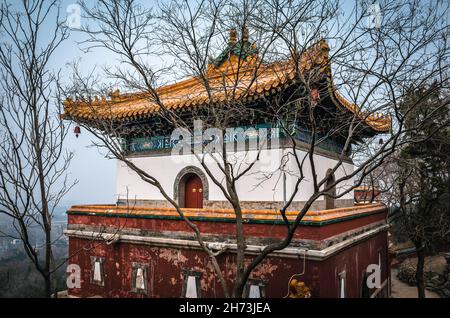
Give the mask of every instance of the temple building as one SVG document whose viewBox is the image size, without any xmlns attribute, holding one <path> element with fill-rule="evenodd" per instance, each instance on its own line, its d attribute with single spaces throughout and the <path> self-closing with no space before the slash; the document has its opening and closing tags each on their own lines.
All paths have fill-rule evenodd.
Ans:
<svg viewBox="0 0 450 318">
<path fill-rule="evenodd" d="M 265 63 L 260 60 L 256 45 L 250 42 L 246 34 L 238 41 L 233 30 L 227 45 L 221 54 L 208 65 L 209 92 L 198 76 L 156 89 L 166 111 L 191 124 L 194 131 L 201 119 L 200 132 L 214 125 L 214 116 L 224 116 L 228 128 L 222 137 L 225 143 L 232 144 L 241 138 L 247 142 L 243 149 L 232 148 L 235 154 L 241 152 L 258 158 L 251 172 L 240 179 L 237 188 L 245 222 L 246 254 L 249 260 L 270 243 L 285 237 L 286 227 L 278 211 L 296 187 L 298 166 L 294 160 L 286 161 L 279 175 L 264 173 L 279 169 L 281 159 L 294 147 L 301 158 L 311 147 L 311 127 L 307 123 L 302 105 L 305 100 L 316 104 L 318 138 L 326 136 L 316 147 L 314 154 L 315 170 L 319 178 L 327 177 L 330 182 L 353 172 L 354 167 L 351 157 L 351 147 L 342 155 L 346 138 L 344 133 L 328 134 L 337 121 L 344 123 L 357 116 L 360 125 L 352 140 L 353 144 L 390 130 L 390 119 L 380 115 L 368 115 L 341 96 L 332 81 L 328 44 L 323 40 L 312 46 L 295 59 Z M 69 263 L 78 265 L 81 270 L 81 287 L 68 289 L 71 297 L 222 297 L 223 293 L 208 256 L 201 249 L 192 231 L 158 189 L 150 185 L 124 163 L 117 159 L 117 202 L 103 205 L 74 205 L 68 211 Z M 289 247 L 271 254 L 253 271 L 244 292 L 246 297 L 381 297 L 389 295 L 389 273 L 387 241 L 386 207 L 379 203 L 355 204 L 353 190 L 335 199 L 339 193 L 353 186 L 354 180 L 350 178 L 331 191 L 331 195 L 318 197 L 302 220 Z M 170 197 L 180 206 L 187 217 L 196 224 L 210 248 L 225 251 L 216 257 L 226 280 L 232 287 L 236 254 L 235 218 L 231 204 L 193 153 L 176 153 L 180 139 L 158 105 L 150 101 L 146 93 L 121 94 L 116 91 L 107 98 L 96 99 L 90 103 L 68 99 L 64 106 L 64 119 L 102 129 L 102 123 L 119 131 L 127 158 L 159 181 Z M 311 179 L 306 177 L 288 209 L 287 218 L 293 220 L 314 191 Z M 234 116 L 227 117 L 232 110 L 225 107 L 229 95 L 223 81 L 237 78 L 240 90 L 234 90 L 232 98 L 245 110 Z M 380 286 L 367 287 L 368 267 L 376 263 L 380 272 Z M 251 139 L 262 131 L 269 146 L 263 149 L 252 148 Z M 296 76 L 298 70 L 314 79 L 310 89 L 299 89 L 303 85 Z M 217 166 L 211 165 L 211 173 L 218 176 L 222 173 Z M 338 170 L 332 171 L 338 160 L 344 161 Z M 305 174 L 311 174 L 311 167 L 305 164 Z M 294 132 L 288 137 L 286 130 Z"/>
</svg>

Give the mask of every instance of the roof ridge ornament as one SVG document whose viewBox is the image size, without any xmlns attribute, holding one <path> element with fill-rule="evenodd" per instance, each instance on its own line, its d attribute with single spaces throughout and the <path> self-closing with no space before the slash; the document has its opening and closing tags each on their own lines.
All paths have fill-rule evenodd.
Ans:
<svg viewBox="0 0 450 318">
<path fill-rule="evenodd" d="M 210 65 L 216 68 L 220 68 L 220 67 L 225 61 L 230 60 L 231 56 L 233 55 L 242 61 L 246 61 L 250 58 L 254 58 L 257 56 L 258 52 L 257 46 L 255 42 L 251 43 L 249 40 L 249 33 L 248 28 L 244 25 L 241 31 L 241 36 L 238 40 L 237 32 L 236 28 L 231 28 L 229 31 L 229 35 L 228 44 L 224 50 L 215 58 L 210 58 Z"/>
</svg>

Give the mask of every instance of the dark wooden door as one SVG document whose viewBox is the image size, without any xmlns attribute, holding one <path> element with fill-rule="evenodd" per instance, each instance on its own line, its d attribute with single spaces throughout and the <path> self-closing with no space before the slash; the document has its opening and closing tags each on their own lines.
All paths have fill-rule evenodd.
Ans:
<svg viewBox="0 0 450 318">
<path fill-rule="evenodd" d="M 186 180 L 185 189 L 185 207 L 188 208 L 203 208 L 203 188 L 201 179 L 196 175 L 192 175 Z"/>
</svg>

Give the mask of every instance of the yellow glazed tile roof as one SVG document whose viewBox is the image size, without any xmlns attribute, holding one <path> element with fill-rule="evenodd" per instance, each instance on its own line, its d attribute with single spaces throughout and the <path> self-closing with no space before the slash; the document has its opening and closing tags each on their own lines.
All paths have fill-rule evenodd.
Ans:
<svg viewBox="0 0 450 318">
<path fill-rule="evenodd" d="M 135 206 L 131 207 L 111 205 L 76 205 L 67 210 L 68 213 L 79 213 L 98 216 L 107 215 L 111 215 L 144 216 L 180 217 L 175 208 L 157 208 L 141 207 Z M 332 209 L 317 211 L 308 211 L 302 220 L 313 223 L 318 223 L 326 221 L 334 220 L 371 213 L 376 213 L 384 210 L 385 206 L 380 203 L 374 203 L 370 204 L 360 205 L 349 207 Z M 194 209 L 182 208 L 183 213 L 188 217 L 211 219 L 217 218 L 224 219 L 235 219 L 235 215 L 233 209 L 210 209 L 206 208 L 200 209 Z M 243 209 L 243 218 L 249 220 L 282 221 L 279 211 L 273 210 L 257 210 Z M 294 221 L 300 211 L 289 211 L 285 213 L 289 221 Z"/>
<path fill-rule="evenodd" d="M 240 61 L 236 55 L 230 55 L 228 59 L 219 66 L 209 65 L 207 77 L 210 89 L 206 90 L 205 86 L 199 78 L 192 77 L 174 84 L 163 86 L 155 90 L 165 109 L 172 111 L 182 108 L 196 107 L 214 103 L 221 103 L 227 100 L 238 100 L 243 102 L 255 100 L 279 91 L 295 83 L 295 64 L 292 60 L 268 64 L 260 64 L 258 57 L 254 55 Z M 64 105 L 64 111 L 63 118 L 86 121 L 103 120 L 130 120 L 149 117 L 160 110 L 160 106 L 151 98 L 149 93 L 141 93 L 121 94 L 117 91 L 110 94 L 110 99 L 103 98 L 96 98 L 92 102 L 65 100 Z M 316 68 L 321 72 L 329 74 L 331 79 L 331 69 L 329 63 L 329 48 L 327 42 L 322 40 L 305 51 L 299 59 L 300 71 L 306 72 Z M 374 130 L 380 132 L 389 131 L 391 123 L 390 118 L 379 115 L 364 115 L 357 105 L 351 103 L 342 97 L 331 82 L 329 88 L 330 94 L 340 107 L 358 115 Z"/>
</svg>

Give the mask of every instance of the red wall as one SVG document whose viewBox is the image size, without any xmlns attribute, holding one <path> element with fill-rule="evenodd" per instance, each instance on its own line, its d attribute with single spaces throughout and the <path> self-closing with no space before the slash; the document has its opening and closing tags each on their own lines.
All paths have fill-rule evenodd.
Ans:
<svg viewBox="0 0 450 318">
<path fill-rule="evenodd" d="M 103 226 L 115 228 L 130 228 L 148 230 L 158 232 L 164 231 L 183 232 L 193 233 L 185 222 L 181 220 L 153 219 L 138 217 L 131 217 L 127 218 L 92 215 L 88 215 L 68 214 L 68 224 L 76 224 L 92 226 Z M 322 240 L 338 234 L 370 224 L 385 219 L 386 210 L 382 210 L 381 213 L 378 213 L 328 224 L 321 226 L 300 225 L 297 229 L 294 238 L 301 239 Z M 245 235 L 249 237 L 272 238 L 285 238 L 287 230 L 284 225 L 259 224 L 249 223 L 244 225 Z M 206 221 L 194 221 L 202 234 L 210 233 L 220 235 L 230 235 L 235 236 L 236 233 L 235 224 L 228 222 Z"/>
<path fill-rule="evenodd" d="M 332 257 L 324 261 L 318 269 L 317 272 L 318 279 L 317 284 L 321 297 L 339 297 L 338 285 L 338 274 L 344 270 L 346 273 L 346 282 L 347 286 L 346 293 L 346 297 L 352 298 L 357 297 L 361 297 L 361 293 L 363 282 L 363 275 L 366 269 L 369 264 L 379 264 L 379 252 L 381 255 L 381 282 L 385 281 L 389 274 L 387 247 L 388 245 L 386 232 L 382 232 L 372 238 L 343 251 Z"/>
<path fill-rule="evenodd" d="M 202 297 L 223 297 L 221 286 L 215 276 L 208 257 L 201 251 L 195 250 L 183 250 L 122 243 L 107 245 L 105 243 L 76 238 L 70 238 L 69 246 L 70 260 L 70 264 L 78 264 L 81 268 L 82 274 L 81 289 L 71 289 L 70 294 L 76 296 L 87 297 L 98 295 L 105 297 L 180 297 L 183 282 L 182 269 L 202 272 L 201 285 Z M 360 297 L 363 273 L 368 265 L 372 263 L 378 264 L 378 252 L 381 252 L 382 264 L 382 282 L 386 279 L 388 271 L 387 264 L 387 236 L 385 231 L 346 249 L 323 261 L 306 261 L 306 267 L 304 275 L 300 278 L 311 288 L 313 297 L 338 297 L 338 275 L 342 270 L 346 270 L 347 297 Z M 295 259 L 269 257 L 253 272 L 252 277 L 267 281 L 266 297 L 284 297 L 287 292 L 287 285 L 291 275 L 303 272 L 303 258 Z M 137 295 L 131 292 L 131 262 L 148 263 L 148 295 Z M 98 256 L 105 257 L 105 286 L 98 286 L 90 283 L 91 265 L 89 256 Z M 218 259 L 222 270 L 228 281 L 230 288 L 235 269 L 234 262 L 235 254 L 223 254 Z"/>
</svg>

